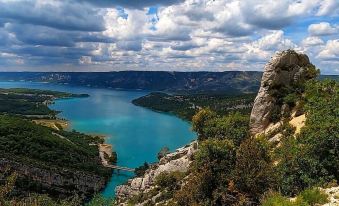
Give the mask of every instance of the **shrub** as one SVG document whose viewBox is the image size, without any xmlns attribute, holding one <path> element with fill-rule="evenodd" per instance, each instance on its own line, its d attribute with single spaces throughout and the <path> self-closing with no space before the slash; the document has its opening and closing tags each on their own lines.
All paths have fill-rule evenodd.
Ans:
<svg viewBox="0 0 339 206">
<path fill-rule="evenodd" d="M 216 114 L 209 109 L 203 109 L 198 112 L 198 113 L 193 116 L 192 121 L 192 128 L 196 133 L 197 131 L 198 136 L 198 140 L 203 140 L 207 138 L 205 135 L 203 130 L 205 126 L 207 121 L 217 116 L 216 115 Z"/>
<path fill-rule="evenodd" d="M 155 184 L 161 188 L 162 189 L 167 189 L 172 190 L 176 188 L 177 184 L 184 176 L 184 174 L 180 172 L 162 172 L 157 176 L 155 180 Z"/>
<path fill-rule="evenodd" d="M 328 202 L 328 195 L 320 190 L 319 188 L 310 188 L 312 189 L 307 189 L 301 192 L 297 197 L 297 199 L 302 200 L 312 206 L 318 204 L 324 204 Z"/>
<path fill-rule="evenodd" d="M 237 151 L 235 171 L 235 182 L 237 189 L 255 199 L 259 197 L 270 188 L 274 182 L 275 178 L 275 173 L 274 175 L 272 160 L 269 153 L 269 145 L 267 141 L 254 138 L 249 138 L 242 143 Z"/>
<path fill-rule="evenodd" d="M 165 147 L 161 148 L 162 149 L 158 152 L 157 156 L 158 160 L 159 160 L 165 156 L 169 153 L 169 148 L 168 147 Z"/>
<path fill-rule="evenodd" d="M 271 192 L 265 196 L 261 202 L 261 206 L 296 206 L 287 198 L 282 196 L 280 193 Z"/>
<path fill-rule="evenodd" d="M 229 115 L 222 117 L 217 117 L 210 119 L 206 122 L 205 126 L 203 129 L 203 134 L 205 137 L 212 138 L 221 139 L 219 140 L 226 139 L 230 140 L 235 144 L 233 145 L 239 146 L 241 142 L 249 136 L 248 129 L 249 131 L 249 116 L 238 113 L 230 113 Z"/>
<path fill-rule="evenodd" d="M 235 164 L 235 160 L 236 150 L 231 140 L 225 140 L 209 139 L 204 141 L 199 145 L 199 149 L 194 157 L 195 159 L 192 166 L 192 172 L 183 188 L 175 194 L 175 199 L 179 205 L 228 205 L 223 201 L 227 201 L 225 197 L 229 197 L 232 195 L 227 195 L 227 186 L 229 183 L 230 177 Z M 235 201 L 233 197 L 231 201 Z"/>
<path fill-rule="evenodd" d="M 143 176 L 145 173 L 148 168 L 149 170 L 149 165 L 146 161 L 144 164 L 134 169 L 136 170 L 134 172 L 137 177 Z"/>
</svg>

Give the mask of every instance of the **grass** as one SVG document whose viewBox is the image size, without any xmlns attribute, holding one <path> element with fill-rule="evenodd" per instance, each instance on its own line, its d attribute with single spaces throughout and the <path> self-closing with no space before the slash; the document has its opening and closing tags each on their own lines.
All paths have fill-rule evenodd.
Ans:
<svg viewBox="0 0 339 206">
<path fill-rule="evenodd" d="M 283 196 L 279 193 L 273 192 L 271 192 L 265 196 L 261 203 L 262 206 L 314 206 L 320 204 L 320 205 L 324 204 L 328 202 L 328 195 L 319 189 L 317 188 L 311 188 L 305 190 L 299 194 L 295 200 L 291 200 L 288 198 Z"/>
</svg>

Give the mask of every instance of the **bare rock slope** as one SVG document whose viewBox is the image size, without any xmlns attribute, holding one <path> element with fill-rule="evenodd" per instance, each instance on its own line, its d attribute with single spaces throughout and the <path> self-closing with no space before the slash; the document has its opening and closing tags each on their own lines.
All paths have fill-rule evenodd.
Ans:
<svg viewBox="0 0 339 206">
<path fill-rule="evenodd" d="M 279 111 L 283 112 L 288 110 L 288 105 L 279 105 L 277 96 L 276 91 L 281 91 L 282 87 L 288 88 L 303 82 L 314 77 L 308 73 L 309 68 L 314 68 L 314 65 L 310 63 L 308 56 L 304 54 L 298 53 L 292 50 L 287 50 L 277 53 L 265 66 L 260 88 L 257 96 L 255 100 L 251 114 L 250 121 L 250 129 L 252 134 L 257 134 L 263 132 L 272 121 L 272 115 L 274 111 Z"/>
<path fill-rule="evenodd" d="M 117 201 L 122 205 L 127 205 L 126 201 L 130 198 L 141 193 L 146 193 L 155 187 L 154 186 L 156 177 L 163 172 L 175 172 L 173 171 L 185 172 L 187 171 L 192 161 L 192 155 L 196 152 L 197 148 L 197 142 L 195 141 L 190 144 L 184 147 L 177 149 L 175 152 L 168 154 L 164 157 L 160 159 L 159 163 L 153 165 L 145 172 L 144 176 L 131 179 L 125 184 L 117 187 L 115 192 Z"/>
</svg>

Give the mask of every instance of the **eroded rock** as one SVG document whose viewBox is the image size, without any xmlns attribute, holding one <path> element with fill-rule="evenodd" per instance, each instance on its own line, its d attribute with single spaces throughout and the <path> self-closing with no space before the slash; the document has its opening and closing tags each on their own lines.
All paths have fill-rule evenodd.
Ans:
<svg viewBox="0 0 339 206">
<path fill-rule="evenodd" d="M 289 108 L 286 104 L 282 105 L 279 105 L 278 100 L 280 94 L 276 92 L 281 92 L 281 88 L 285 87 L 286 88 L 298 85 L 309 79 L 314 77 L 313 73 L 309 71 L 315 67 L 311 64 L 307 55 L 296 52 L 292 50 L 288 50 L 277 53 L 265 66 L 260 88 L 252 109 L 250 120 L 250 130 L 252 135 L 254 135 L 263 132 L 272 121 L 274 112 L 283 113 L 285 114 L 290 112 Z"/>
</svg>

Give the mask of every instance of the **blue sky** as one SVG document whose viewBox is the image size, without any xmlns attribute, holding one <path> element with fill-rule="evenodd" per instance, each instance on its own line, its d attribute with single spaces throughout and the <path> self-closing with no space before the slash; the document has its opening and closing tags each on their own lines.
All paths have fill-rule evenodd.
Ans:
<svg viewBox="0 0 339 206">
<path fill-rule="evenodd" d="M 264 65 L 276 51 L 294 49 L 300 52 L 306 53 L 323 74 L 339 74 L 339 0 L 175 0 L 61 0 L 0 0 L 0 71 L 103 71 L 136 70 L 187 71 L 230 71 L 235 70 L 262 71 Z"/>
</svg>

